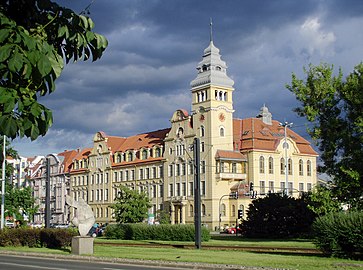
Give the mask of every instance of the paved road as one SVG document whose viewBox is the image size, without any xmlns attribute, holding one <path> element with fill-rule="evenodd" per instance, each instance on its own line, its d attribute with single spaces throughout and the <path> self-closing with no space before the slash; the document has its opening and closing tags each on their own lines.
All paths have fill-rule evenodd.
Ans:
<svg viewBox="0 0 363 270">
<path fill-rule="evenodd" d="M 3 254 L 0 254 L 0 269 L 13 270 L 97 270 L 143 270 L 141 269 L 149 270 L 175 270 L 186 269 L 184 268 L 178 268 L 157 266 L 137 265 L 130 265 L 119 263 L 113 263 L 89 261 L 71 260 L 62 260 L 51 258 L 44 258 L 24 256 Z"/>
</svg>

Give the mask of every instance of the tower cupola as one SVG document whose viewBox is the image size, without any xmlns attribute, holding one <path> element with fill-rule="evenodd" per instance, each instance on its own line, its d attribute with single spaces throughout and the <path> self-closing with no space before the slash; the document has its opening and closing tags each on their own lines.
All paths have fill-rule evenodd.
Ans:
<svg viewBox="0 0 363 270">
<path fill-rule="evenodd" d="M 221 59 L 220 50 L 214 45 L 212 39 L 209 45 L 204 51 L 203 57 L 202 61 L 198 63 L 197 67 L 198 73 L 196 78 L 190 84 L 192 89 L 206 85 L 210 85 L 222 87 L 232 88 L 234 84 L 234 81 L 228 77 L 227 72 L 227 66 L 225 62 Z"/>
</svg>

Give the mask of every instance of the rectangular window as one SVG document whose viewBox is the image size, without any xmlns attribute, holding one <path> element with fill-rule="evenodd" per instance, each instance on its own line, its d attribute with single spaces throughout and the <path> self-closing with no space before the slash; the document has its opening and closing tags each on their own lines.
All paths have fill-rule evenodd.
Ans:
<svg viewBox="0 0 363 270">
<path fill-rule="evenodd" d="M 285 191 L 285 182 L 280 182 L 280 188 L 282 193 L 286 192 Z"/>
<path fill-rule="evenodd" d="M 130 180 L 135 180 L 135 171 L 133 168 L 131 171 Z"/>
<path fill-rule="evenodd" d="M 109 174 L 110 173 L 106 172 L 105 177 L 105 183 L 108 183 L 109 178 Z"/>
<path fill-rule="evenodd" d="M 173 165 L 171 165 L 173 164 L 169 165 L 168 170 L 168 175 L 169 177 L 173 176 Z"/>
<path fill-rule="evenodd" d="M 181 192 L 180 187 L 180 183 L 176 183 L 176 196 L 180 196 L 180 190 Z"/>
<path fill-rule="evenodd" d="M 157 197 L 157 185 L 153 185 L 152 188 L 152 197 L 155 198 Z"/>
<path fill-rule="evenodd" d="M 189 196 L 193 196 L 194 194 L 194 182 L 189 182 Z"/>
<path fill-rule="evenodd" d="M 288 192 L 291 197 L 293 194 L 293 182 L 288 182 Z"/>
<path fill-rule="evenodd" d="M 201 195 L 204 196 L 206 195 L 206 182 L 205 181 L 201 181 L 201 188 L 200 186 L 201 190 Z"/>
<path fill-rule="evenodd" d="M 182 169 L 181 174 L 181 175 L 185 175 L 186 173 L 186 164 L 184 163 L 180 166 L 182 166 L 181 169 Z"/>
<path fill-rule="evenodd" d="M 169 184 L 169 197 L 172 197 L 174 193 L 173 190 L 173 184 Z"/>
<path fill-rule="evenodd" d="M 186 184 L 184 181 L 182 184 L 182 196 L 186 196 Z"/>
<path fill-rule="evenodd" d="M 225 163 L 224 162 L 220 162 L 220 173 L 224 173 L 225 169 Z"/>
<path fill-rule="evenodd" d="M 232 164 L 232 173 L 237 173 L 237 165 L 234 161 Z"/>
<path fill-rule="evenodd" d="M 192 163 L 188 163 L 188 174 L 191 175 L 194 173 L 194 164 Z"/>
<path fill-rule="evenodd" d="M 156 178 L 156 167 L 152 167 L 152 177 L 153 179 Z"/>
<path fill-rule="evenodd" d="M 202 161 L 201 164 L 200 173 L 204 174 L 206 171 L 206 161 Z"/>
<path fill-rule="evenodd" d="M 108 201 L 108 189 L 105 189 L 105 192 L 104 197 L 105 201 Z"/>
<path fill-rule="evenodd" d="M 146 172 L 145 170 L 146 174 L 145 179 L 150 179 L 150 169 L 148 168 L 146 168 Z"/>
<path fill-rule="evenodd" d="M 114 172 L 114 181 L 117 182 L 118 180 L 118 172 Z"/>
<path fill-rule="evenodd" d="M 162 184 L 160 184 L 159 187 L 159 197 L 163 197 L 163 189 L 164 185 Z"/>
<path fill-rule="evenodd" d="M 119 179 L 121 181 L 123 181 L 123 171 L 120 171 L 119 176 L 120 176 Z"/>
<path fill-rule="evenodd" d="M 143 169 L 140 169 L 139 172 L 139 179 L 142 180 L 144 179 L 144 174 Z"/>
<path fill-rule="evenodd" d="M 269 192 L 274 193 L 274 181 L 269 181 Z"/>
<path fill-rule="evenodd" d="M 265 190 L 265 181 L 260 181 L 260 194 L 263 195 L 264 195 L 266 191 Z"/>
<path fill-rule="evenodd" d="M 312 191 L 312 184 L 311 183 L 307 183 L 307 191 Z"/>
<path fill-rule="evenodd" d="M 163 166 L 160 166 L 159 169 L 159 178 L 163 178 L 164 174 L 163 170 Z"/>
<path fill-rule="evenodd" d="M 176 164 L 176 176 L 180 176 L 180 164 Z"/>
<path fill-rule="evenodd" d="M 129 179 L 129 172 L 127 169 L 125 172 L 125 180 L 128 181 Z"/>
</svg>

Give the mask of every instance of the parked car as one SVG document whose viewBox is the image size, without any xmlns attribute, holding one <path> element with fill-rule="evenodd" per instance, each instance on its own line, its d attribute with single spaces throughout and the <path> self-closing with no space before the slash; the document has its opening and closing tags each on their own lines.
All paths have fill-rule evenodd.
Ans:
<svg viewBox="0 0 363 270">
<path fill-rule="evenodd" d="M 235 227 L 229 227 L 231 228 L 227 228 L 226 231 L 228 234 L 235 234 L 237 233 L 242 234 L 242 230 L 238 227 L 237 228 Z"/>
</svg>

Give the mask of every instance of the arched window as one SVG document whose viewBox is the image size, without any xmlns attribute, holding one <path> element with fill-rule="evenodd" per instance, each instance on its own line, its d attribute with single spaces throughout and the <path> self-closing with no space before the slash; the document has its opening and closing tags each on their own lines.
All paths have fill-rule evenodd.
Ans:
<svg viewBox="0 0 363 270">
<path fill-rule="evenodd" d="M 143 150 L 142 153 L 142 158 L 143 160 L 147 159 L 147 150 Z"/>
<path fill-rule="evenodd" d="M 224 98 L 223 96 L 224 101 L 227 101 L 227 96 L 228 98 L 227 92 L 224 92 Z"/>
<path fill-rule="evenodd" d="M 133 160 L 133 156 L 132 152 L 129 152 L 128 155 L 128 161 L 132 161 Z"/>
<path fill-rule="evenodd" d="M 288 174 L 291 175 L 292 175 L 292 160 L 290 157 L 288 160 Z"/>
<path fill-rule="evenodd" d="M 200 128 L 200 137 L 204 137 L 205 135 L 205 127 L 202 125 Z"/>
<path fill-rule="evenodd" d="M 236 213 L 236 209 L 235 205 L 232 205 L 231 210 L 231 216 L 234 217 L 235 217 Z"/>
<path fill-rule="evenodd" d="M 221 216 L 226 216 L 226 206 L 223 202 L 221 205 L 221 213 L 220 211 Z"/>
<path fill-rule="evenodd" d="M 301 158 L 299 161 L 299 175 L 302 176 L 303 176 L 303 161 Z"/>
<path fill-rule="evenodd" d="M 274 164 L 273 159 L 272 157 L 269 157 L 269 174 L 273 174 L 274 172 L 274 165 L 273 162 Z"/>
<path fill-rule="evenodd" d="M 121 162 L 121 154 L 117 154 L 116 157 L 116 162 L 119 163 Z"/>
<path fill-rule="evenodd" d="M 282 158 L 280 160 L 280 172 L 281 174 L 285 174 L 285 160 L 286 159 Z"/>
<path fill-rule="evenodd" d="M 311 176 L 311 162 L 309 159 L 307 162 L 307 176 Z"/>
<path fill-rule="evenodd" d="M 259 161 L 259 169 L 260 173 L 265 173 L 265 160 L 263 156 L 260 156 Z"/>
<path fill-rule="evenodd" d="M 225 136 L 225 132 L 224 127 L 220 127 L 220 137 L 224 137 Z"/>
</svg>

